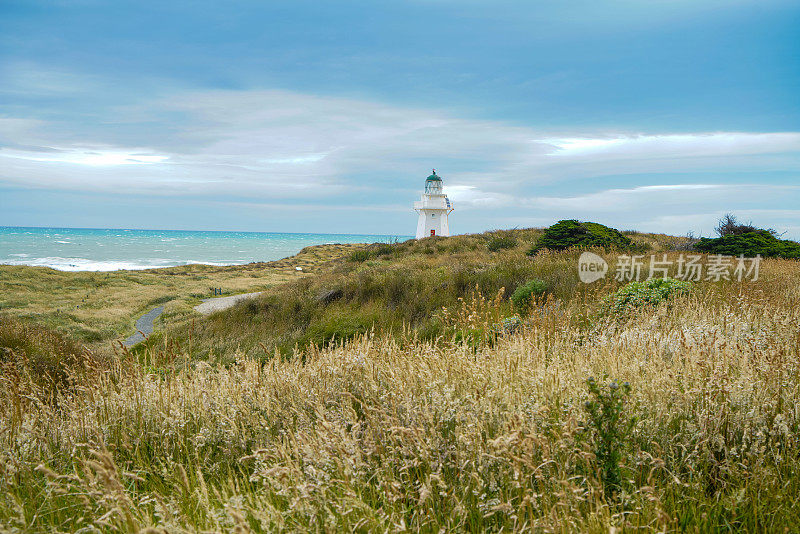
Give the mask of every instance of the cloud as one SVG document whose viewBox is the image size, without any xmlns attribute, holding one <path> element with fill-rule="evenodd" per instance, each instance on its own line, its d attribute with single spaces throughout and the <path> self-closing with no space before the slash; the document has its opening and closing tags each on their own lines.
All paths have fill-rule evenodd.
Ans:
<svg viewBox="0 0 800 534">
<path fill-rule="evenodd" d="M 713 133 L 652 135 L 633 135 L 605 138 L 558 138 L 544 140 L 558 149 L 551 155 L 558 157 L 590 157 L 594 159 L 634 159 L 713 157 L 733 154 L 738 155 L 766 154 L 800 150 L 800 133 L 791 132 L 781 133 L 717 132 Z"/>
<path fill-rule="evenodd" d="M 191 93 L 116 110 L 115 123 L 122 125 L 111 132 L 101 127 L 86 127 L 80 139 L 57 123 L 28 123 L 26 133 L 16 137 L 16 145 L 0 152 L 4 170 L 0 176 L 7 183 L 86 190 L 116 190 L 122 182 L 133 191 L 173 195 L 189 178 L 201 186 L 186 194 L 220 192 L 248 195 L 335 195 L 348 190 L 399 189 L 417 188 L 418 176 L 427 166 L 450 161 L 465 170 L 484 167 L 498 158 L 513 161 L 513 151 L 528 149 L 528 130 L 498 123 L 460 119 L 427 110 L 411 109 L 349 99 L 322 97 L 281 91 Z M 87 165 L 106 167 L 147 163 L 146 172 L 115 169 L 113 173 L 87 169 Z M 42 155 L 39 150 L 17 146 L 21 143 L 28 147 L 46 146 L 58 151 L 52 155 Z M 137 126 L 132 117 L 144 117 L 137 133 L 129 132 Z M 161 127 L 153 129 L 152 122 L 159 122 Z M 132 140 L 137 144 L 121 144 Z"/>
<path fill-rule="evenodd" d="M 700 199 L 706 200 L 710 196 L 719 196 L 727 191 L 740 190 L 741 188 L 722 185 L 706 184 L 670 184 L 662 185 L 643 186 L 625 189 L 619 188 L 605 190 L 593 193 L 566 197 L 540 196 L 517 200 L 517 202 L 534 208 L 568 209 L 578 211 L 604 211 L 613 212 L 634 208 L 639 205 L 657 200 L 662 203 L 676 200 L 684 203 L 688 201 Z"/>
<path fill-rule="evenodd" d="M 40 162 L 68 163 L 77 165 L 100 166 L 134 165 L 143 164 L 154 164 L 164 162 L 169 156 L 144 153 L 140 151 L 130 152 L 122 152 L 118 150 L 96 147 L 79 149 L 71 148 L 43 147 L 21 147 L 16 149 L 6 149 L 0 148 L 0 157 Z"/>
<path fill-rule="evenodd" d="M 513 205 L 514 201 L 514 197 L 506 194 L 483 191 L 475 186 L 467 185 L 448 185 L 443 188 L 445 193 L 452 201 L 460 206 L 489 207 Z"/>
<path fill-rule="evenodd" d="M 800 170 L 800 132 L 757 133 L 731 132 L 649 135 L 640 134 L 552 136 L 534 129 L 500 122 L 454 117 L 440 112 L 355 100 L 281 91 L 214 91 L 188 94 L 116 110 L 119 127 L 109 133 L 103 125 L 85 127 L 78 135 L 59 124 L 9 117 L 0 120 L 0 135 L 9 140 L 17 129 L 17 143 L 55 148 L 59 155 L 45 156 L 35 150 L 17 147 L 0 153 L 5 163 L 2 179 L 8 182 L 26 182 L 32 185 L 93 189 L 115 188 L 118 182 L 110 175 L 88 173 L 67 164 L 103 165 L 148 164 L 145 179 L 129 174 L 125 177 L 133 190 L 157 183 L 165 186 L 152 192 L 169 194 L 173 183 L 183 183 L 188 175 L 199 184 L 225 183 L 224 189 L 240 187 L 243 193 L 270 193 L 282 189 L 323 188 L 318 191 L 333 194 L 346 187 L 416 188 L 420 172 L 430 165 L 445 166 L 449 187 L 475 201 L 480 190 L 487 197 L 515 194 L 515 188 L 527 185 L 618 174 L 763 169 Z"/>
<path fill-rule="evenodd" d="M 478 120 L 426 109 L 284 91 L 211 91 L 187 93 L 107 110 L 102 114 L 114 120 L 75 126 L 71 123 L 25 117 L 0 117 L 0 185 L 61 190 L 205 198 L 265 207 L 280 205 L 340 211 L 348 207 L 364 211 L 363 206 L 401 213 L 419 193 L 430 166 L 439 169 L 459 216 L 472 219 L 477 229 L 514 219 L 513 226 L 539 224 L 559 218 L 603 218 L 623 221 L 628 228 L 645 226 L 659 214 L 692 214 L 716 212 L 716 206 L 751 208 L 754 201 L 774 206 L 798 195 L 776 184 L 726 184 L 727 173 L 780 172 L 785 176 L 800 175 L 800 132 L 734 132 L 658 133 L 578 131 L 558 133 L 498 121 Z"/>
<path fill-rule="evenodd" d="M 663 233 L 684 234 L 690 230 L 699 235 L 709 235 L 716 221 L 724 214 L 733 211 L 739 219 L 750 220 L 763 227 L 772 227 L 788 232 L 789 237 L 797 236 L 792 229 L 794 225 L 791 221 L 800 220 L 800 210 L 780 208 L 781 204 L 794 206 L 800 199 L 800 186 L 771 184 L 666 184 L 651 186 L 610 189 L 594 193 L 569 197 L 538 197 L 517 199 L 516 203 L 533 211 L 539 217 L 549 221 L 567 218 L 602 221 L 624 228 Z M 771 208 L 755 208 L 751 206 L 771 206 Z"/>
<path fill-rule="evenodd" d="M 515 199 L 515 203 L 532 208 L 555 210 L 568 210 L 582 214 L 595 213 L 643 212 L 655 213 L 659 211 L 663 213 L 690 212 L 702 206 L 725 204 L 729 206 L 738 205 L 745 201 L 769 204 L 791 196 L 800 196 L 800 186 L 793 186 L 769 184 L 666 184 L 628 188 L 615 188 L 588 194 L 565 197 L 542 196 L 519 199 Z"/>
<path fill-rule="evenodd" d="M 697 237 L 716 237 L 713 228 L 716 222 L 730 210 L 710 210 L 708 211 L 694 212 L 679 214 L 654 214 L 638 221 L 637 229 L 644 231 L 682 235 L 690 231 Z M 787 221 L 800 221 L 800 210 L 770 209 L 744 210 L 736 210 L 735 215 L 740 221 L 753 221 L 757 226 L 765 228 L 776 228 L 786 239 L 798 239 L 800 235 L 800 225 L 794 224 L 787 224 Z"/>
</svg>

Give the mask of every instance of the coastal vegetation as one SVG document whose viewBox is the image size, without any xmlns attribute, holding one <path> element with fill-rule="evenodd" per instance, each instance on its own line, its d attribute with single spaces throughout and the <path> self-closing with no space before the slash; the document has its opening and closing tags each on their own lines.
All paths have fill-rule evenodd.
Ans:
<svg viewBox="0 0 800 534">
<path fill-rule="evenodd" d="M 765 257 L 776 257 L 792 259 L 800 259 L 800 243 L 790 240 L 782 240 L 775 229 L 764 229 L 754 226 L 752 222 L 746 223 L 740 223 L 733 214 L 726 214 L 718 223 L 716 230 L 718 238 L 701 238 L 694 246 L 695 250 L 706 253 L 734 256 L 754 257 L 758 255 Z"/>
<path fill-rule="evenodd" d="M 542 296 L 547 290 L 547 283 L 539 279 L 532 279 L 516 288 L 511 296 L 511 301 L 516 312 L 520 314 L 525 315 L 535 303 L 537 298 Z"/>
<path fill-rule="evenodd" d="M 520 287 L 536 279 L 554 299 L 587 298 L 602 290 L 599 285 L 588 286 L 579 282 L 576 269 L 578 248 L 561 255 L 544 248 L 533 261 L 525 252 L 544 238 L 541 230 L 526 229 L 489 232 L 445 238 L 436 237 L 398 243 L 369 245 L 325 266 L 317 275 L 266 290 L 262 295 L 223 312 L 196 322 L 193 314 L 172 315 L 169 327 L 153 336 L 138 351 L 167 342 L 183 343 L 191 339 L 195 357 L 210 360 L 227 360 L 239 349 L 266 359 L 272 358 L 277 350 L 284 358 L 310 345 L 323 346 L 375 330 L 399 334 L 410 328 L 418 339 L 431 341 L 449 333 L 441 309 L 458 306 L 476 290 L 490 298 L 503 291 L 499 304 L 505 317 L 514 314 L 513 296 Z M 671 253 L 684 247 L 685 239 L 655 234 L 640 234 L 626 238 L 636 250 L 651 250 Z M 516 243 L 515 247 L 490 251 L 488 245 L 499 240 Z M 617 251 L 593 249 L 613 263 Z M 603 283 L 616 287 L 620 285 L 612 279 Z M 544 290 L 537 288 L 539 296 Z"/>
<path fill-rule="evenodd" d="M 212 296 L 211 288 L 222 288 L 225 295 L 261 290 L 314 273 L 318 266 L 360 247 L 353 245 L 324 245 L 305 249 L 294 257 L 272 262 L 235 266 L 190 265 L 149 270 L 105 272 L 65 272 L 43 267 L 0 265 L 0 311 L 20 317 L 28 318 L 55 331 L 67 334 L 76 341 L 98 348 L 107 347 L 109 343 L 133 333 L 136 318 L 158 305 L 166 304 L 165 319 L 174 314 L 190 314 L 193 306 Z"/>
<path fill-rule="evenodd" d="M 494 236 L 489 238 L 486 244 L 487 249 L 491 252 L 496 252 L 502 250 L 515 248 L 517 245 L 517 241 L 515 237 L 511 235 L 504 235 L 502 236 Z"/>
<path fill-rule="evenodd" d="M 525 254 L 542 235 L 539 230 L 517 230 L 359 247 L 315 267 L 315 273 L 266 289 L 262 296 L 204 318 L 179 310 L 158 335 L 130 350 L 87 349 L 70 334 L 37 324 L 34 317 L 1 316 L 0 326 L 0 524 L 12 531 L 154 532 L 169 531 L 529 531 L 558 532 L 793 531 L 800 520 L 800 333 L 800 266 L 795 260 L 765 258 L 757 280 L 718 279 L 683 282 L 671 267 L 666 280 L 637 283 L 609 277 L 588 285 L 578 281 L 576 265 L 583 248 Z M 631 233 L 631 243 L 675 261 L 684 252 L 686 239 Z M 490 251 L 489 241 L 512 237 L 516 246 Z M 590 250 L 612 264 L 619 252 L 595 247 Z"/>
<path fill-rule="evenodd" d="M 286 358 L 298 348 L 346 340 L 374 329 L 399 334 L 410 328 L 419 339 L 434 340 L 448 332 L 441 313 L 443 308 L 456 306 L 476 290 L 490 299 L 503 290 L 500 306 L 504 315 L 513 315 L 513 303 L 510 299 L 518 288 L 534 279 L 540 280 L 554 298 L 565 299 L 598 291 L 598 287 L 579 284 L 576 270 L 577 254 L 541 253 L 535 262 L 524 253 L 543 236 L 540 230 L 511 230 L 441 238 L 437 237 L 392 244 L 370 245 L 326 266 L 317 275 L 267 290 L 261 296 L 197 322 L 193 314 L 173 315 L 168 328 L 150 338 L 149 347 L 169 341 L 183 343 L 191 339 L 196 358 L 226 360 L 239 349 L 266 359 L 272 358 L 276 350 Z M 671 251 L 674 241 L 649 234 L 635 237 L 637 247 Z M 514 240 L 517 246 L 491 252 L 486 245 L 500 239 Z M 604 254 L 613 262 L 612 253 L 597 249 Z"/>
<path fill-rule="evenodd" d="M 794 241 L 780 239 L 768 230 L 759 229 L 754 231 L 738 234 L 730 234 L 715 238 L 702 238 L 694 246 L 697 251 L 705 253 L 735 256 L 755 257 L 757 255 L 764 257 L 776 257 L 792 259 L 800 259 L 800 244 Z"/>
<path fill-rule="evenodd" d="M 3 316 L 0 322 L 0 363 L 3 372 L 13 375 L 24 374 L 41 393 L 40 399 L 51 405 L 63 393 L 71 390 L 80 378 L 85 377 L 88 372 L 97 368 L 98 356 L 93 352 L 71 338 L 29 321 L 9 316 Z"/>
<path fill-rule="evenodd" d="M 654 278 L 642 281 L 632 281 L 604 299 L 605 313 L 621 316 L 625 316 L 638 308 L 645 306 L 655 306 L 677 295 L 687 295 L 692 288 L 692 282 L 667 278 Z"/>
<path fill-rule="evenodd" d="M 575 247 L 598 247 L 608 249 L 624 250 L 633 246 L 634 242 L 628 237 L 617 230 L 594 222 L 582 222 L 575 220 L 562 220 L 546 229 L 541 237 L 528 251 L 528 255 L 535 255 L 542 250 L 563 250 Z"/>
</svg>

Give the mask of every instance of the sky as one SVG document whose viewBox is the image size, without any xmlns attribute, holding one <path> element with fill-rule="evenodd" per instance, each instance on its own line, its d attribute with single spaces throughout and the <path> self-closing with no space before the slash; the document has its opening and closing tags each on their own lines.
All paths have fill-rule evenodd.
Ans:
<svg viewBox="0 0 800 534">
<path fill-rule="evenodd" d="M 774 0 L 551 0 L 273 1 L 0 1 L 0 225 L 386 234 L 413 235 L 417 216 L 412 207 L 434 167 L 455 206 L 449 222 L 452 233 L 547 226 L 561 219 L 594 220 L 620 229 L 709 236 L 725 212 L 800 240 L 800 2 Z"/>
</svg>

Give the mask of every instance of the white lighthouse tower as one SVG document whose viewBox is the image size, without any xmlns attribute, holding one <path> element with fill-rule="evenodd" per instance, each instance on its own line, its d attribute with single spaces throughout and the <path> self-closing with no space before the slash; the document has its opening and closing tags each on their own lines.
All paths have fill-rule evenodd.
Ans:
<svg viewBox="0 0 800 534">
<path fill-rule="evenodd" d="M 449 200 L 442 190 L 442 180 L 436 173 L 435 168 L 432 174 L 426 179 L 424 192 L 421 196 L 421 200 L 414 203 L 414 208 L 419 214 L 418 224 L 416 234 L 417 239 L 432 236 L 450 236 L 448 214 L 454 209 Z"/>
</svg>

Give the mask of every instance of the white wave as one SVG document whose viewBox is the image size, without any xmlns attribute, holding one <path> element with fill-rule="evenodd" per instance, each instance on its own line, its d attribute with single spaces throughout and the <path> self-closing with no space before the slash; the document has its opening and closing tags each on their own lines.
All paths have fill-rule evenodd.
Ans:
<svg viewBox="0 0 800 534">
<path fill-rule="evenodd" d="M 241 261 L 229 262 L 215 262 L 199 260 L 191 260 L 185 261 L 156 258 L 145 260 L 141 262 L 120 260 L 92 260 L 81 258 L 43 257 L 44 258 L 16 259 L 0 259 L 0 264 L 11 265 L 21 265 L 47 267 L 62 271 L 97 271 L 139 270 L 187 265 L 207 265 L 216 266 L 239 265 L 246 263 Z"/>
<path fill-rule="evenodd" d="M 178 263 L 181 265 L 202 265 L 219 266 L 240 265 L 244 262 L 214 262 L 202 260 L 203 261 L 193 260 L 186 260 L 188 261 Z"/>
<path fill-rule="evenodd" d="M 132 261 L 112 260 L 99 261 L 80 258 L 46 257 L 42 258 L 33 258 L 21 260 L 0 260 L 0 263 L 10 265 L 22 265 L 48 267 L 58 270 L 65 271 L 105 271 L 128 270 L 138 270 L 169 266 L 169 264 L 149 262 L 147 263 L 140 263 Z M 175 265 L 181 262 L 170 262 Z"/>
<path fill-rule="evenodd" d="M 67 244 L 72 244 L 72 242 L 68 241 L 57 240 L 56 243 Z"/>
</svg>

